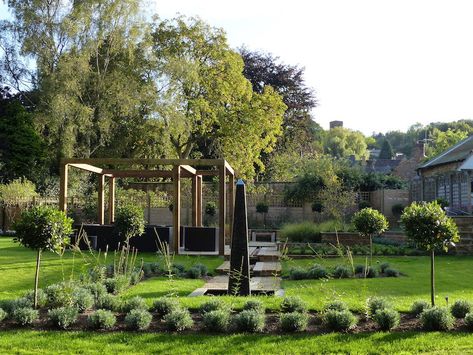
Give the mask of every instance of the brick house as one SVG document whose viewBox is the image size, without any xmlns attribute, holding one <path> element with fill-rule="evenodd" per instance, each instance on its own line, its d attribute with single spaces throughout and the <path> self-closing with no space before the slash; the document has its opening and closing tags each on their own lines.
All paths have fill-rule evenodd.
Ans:
<svg viewBox="0 0 473 355">
<path fill-rule="evenodd" d="M 448 212 L 452 215 L 462 215 L 471 214 L 472 210 L 472 182 L 473 160 L 473 136 L 470 136 L 428 161 L 417 167 L 417 176 L 411 180 L 410 193 L 410 197 L 412 201 L 430 201 L 440 198 L 445 199 L 448 203 Z"/>
</svg>

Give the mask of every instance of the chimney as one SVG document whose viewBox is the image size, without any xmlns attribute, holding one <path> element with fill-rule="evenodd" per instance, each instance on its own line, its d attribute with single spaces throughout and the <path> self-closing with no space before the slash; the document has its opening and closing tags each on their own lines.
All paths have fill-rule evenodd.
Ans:
<svg viewBox="0 0 473 355">
<path fill-rule="evenodd" d="M 329 124 L 330 129 L 332 129 L 338 127 L 343 127 L 343 121 L 331 121 Z"/>
<path fill-rule="evenodd" d="M 426 157 L 425 149 L 426 147 L 426 140 L 420 140 L 418 141 L 417 141 L 415 149 L 414 156 L 420 160 Z"/>
</svg>

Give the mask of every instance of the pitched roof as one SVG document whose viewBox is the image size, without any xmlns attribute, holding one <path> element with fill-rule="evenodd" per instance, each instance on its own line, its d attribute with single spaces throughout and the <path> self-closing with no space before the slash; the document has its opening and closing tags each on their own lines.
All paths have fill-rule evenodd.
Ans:
<svg viewBox="0 0 473 355">
<path fill-rule="evenodd" d="M 375 172 L 379 173 L 388 174 L 390 173 L 400 164 L 401 160 L 387 159 L 378 159 L 374 160 L 371 160 L 367 161 L 367 164 L 365 168 L 365 171 L 370 172 Z"/>
<path fill-rule="evenodd" d="M 420 166 L 419 169 L 429 168 L 440 165 L 454 162 L 463 161 L 471 155 L 473 148 L 473 134 L 443 152 Z"/>
</svg>

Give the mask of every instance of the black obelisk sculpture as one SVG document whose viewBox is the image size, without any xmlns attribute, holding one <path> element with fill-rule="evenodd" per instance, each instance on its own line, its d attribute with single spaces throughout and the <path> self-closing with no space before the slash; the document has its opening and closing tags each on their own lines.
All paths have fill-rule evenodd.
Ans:
<svg viewBox="0 0 473 355">
<path fill-rule="evenodd" d="M 228 288 L 228 293 L 234 295 L 246 296 L 251 294 L 250 285 L 249 251 L 248 246 L 248 225 L 247 214 L 246 191 L 244 182 L 240 178 L 236 185 L 236 191 L 234 211 L 233 229 L 231 245 L 230 270 Z"/>
</svg>

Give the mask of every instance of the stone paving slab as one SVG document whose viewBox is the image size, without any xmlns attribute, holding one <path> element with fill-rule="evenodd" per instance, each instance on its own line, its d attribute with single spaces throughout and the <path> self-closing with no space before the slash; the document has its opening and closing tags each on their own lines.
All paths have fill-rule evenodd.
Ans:
<svg viewBox="0 0 473 355">
<path fill-rule="evenodd" d="M 281 254 L 277 249 L 276 247 L 263 247 L 258 249 L 258 253 L 257 256 L 259 261 L 274 261 L 280 258 Z"/>
<path fill-rule="evenodd" d="M 256 262 L 256 264 L 250 266 L 252 271 L 255 276 L 270 276 L 279 275 L 281 271 L 281 263 L 277 261 L 266 261 L 264 262 Z M 215 269 L 218 274 L 228 274 L 230 267 L 230 261 L 226 260 L 220 266 Z"/>
<path fill-rule="evenodd" d="M 271 291 L 275 292 L 275 295 L 281 295 L 285 292 L 280 288 L 281 281 L 279 277 L 252 277 L 250 284 L 252 290 L 257 291 Z M 191 297 L 196 296 L 200 296 L 204 295 L 207 290 L 227 290 L 228 286 L 228 275 L 219 275 L 210 279 L 203 287 L 199 288 L 192 292 L 189 296 Z"/>
<path fill-rule="evenodd" d="M 256 256 L 257 254 L 258 248 L 256 247 L 249 247 L 249 257 L 252 258 Z M 225 259 L 229 259 L 230 257 L 230 248 L 228 247 L 225 251 Z"/>
<path fill-rule="evenodd" d="M 280 275 L 281 271 L 281 263 L 279 262 L 271 261 L 268 261 L 264 262 L 258 262 L 254 265 L 253 270 L 254 275 L 263 276 L 275 276 Z"/>
</svg>

